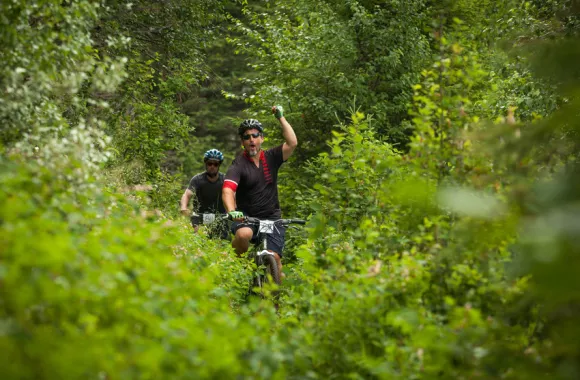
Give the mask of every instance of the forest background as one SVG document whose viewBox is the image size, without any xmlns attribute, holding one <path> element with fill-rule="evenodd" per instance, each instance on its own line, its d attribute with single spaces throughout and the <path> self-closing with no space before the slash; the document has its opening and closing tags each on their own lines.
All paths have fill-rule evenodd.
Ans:
<svg viewBox="0 0 580 380">
<path fill-rule="evenodd" d="M 576 0 L 256 0 L 180 0 L 123 2 L 115 0 L 10 0 L 0 3 L 0 345 L 1 378 L 294 378 L 381 378 L 386 379 L 477 378 L 576 379 L 580 377 L 580 209 L 580 178 L 578 171 L 580 64 L 580 3 Z M 284 215 L 309 219 L 305 230 L 288 233 L 280 313 L 268 301 L 245 297 L 253 269 L 247 261 L 235 259 L 227 243 L 197 235 L 178 214 L 178 200 L 190 177 L 203 170 L 202 152 L 215 147 L 226 153 L 225 169 L 240 150 L 235 128 L 243 118 L 254 117 L 265 123 L 267 147 L 282 141 L 269 107 L 281 104 L 297 133 L 300 148 L 280 172 L 280 193 Z"/>
</svg>

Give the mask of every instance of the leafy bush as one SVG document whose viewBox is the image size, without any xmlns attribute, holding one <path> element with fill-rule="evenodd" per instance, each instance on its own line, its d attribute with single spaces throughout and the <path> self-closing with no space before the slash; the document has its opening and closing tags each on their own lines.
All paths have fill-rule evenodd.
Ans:
<svg viewBox="0 0 580 380">
<path fill-rule="evenodd" d="M 2 254 L 2 299 L 0 312 L 4 333 L 0 344 L 4 353 L 1 367 L 4 378 L 17 378 L 182 377 L 227 377 L 252 373 L 266 377 L 276 366 L 249 367 L 245 363 L 266 354 L 267 346 L 255 340 L 268 342 L 269 331 L 257 327 L 274 322 L 273 308 L 265 309 L 258 316 L 246 311 L 237 316 L 230 313 L 230 306 L 241 305 L 248 288 L 250 272 L 222 243 L 207 241 L 201 236 L 192 235 L 189 227 L 141 211 L 138 205 L 110 192 L 81 158 L 86 156 L 94 140 L 79 132 L 84 139 L 71 139 L 68 145 L 55 139 L 60 155 L 45 153 L 50 159 L 18 153 L 1 161 L 1 215 L 0 234 L 5 245 Z M 47 143 L 45 151 L 54 147 Z M 223 345 L 226 336 L 230 343 Z"/>
<path fill-rule="evenodd" d="M 471 0 L 458 2 L 446 13 L 444 1 L 430 4 L 442 16 L 435 24 L 432 56 L 414 87 L 394 86 L 412 96 L 407 127 L 415 132 L 404 155 L 382 139 L 384 125 L 354 109 L 349 121 L 328 134 L 328 150 L 305 163 L 302 176 L 283 174 L 280 181 L 285 213 L 308 218 L 307 237 L 299 233 L 290 238 L 282 305 L 277 314 L 270 301 L 246 296 L 254 268 L 247 260 L 237 259 L 226 242 L 207 240 L 204 231 L 194 235 L 186 220 L 173 220 L 159 210 L 177 192 L 178 180 L 158 170 L 188 125 L 170 101 L 157 102 L 156 95 L 171 96 L 183 91 L 191 71 L 179 65 L 171 78 L 148 77 L 155 62 L 132 61 L 124 95 L 151 83 L 150 93 L 117 106 L 140 110 L 136 118 L 105 126 L 92 117 L 110 118 L 109 109 L 89 87 L 110 89 L 123 75 L 113 61 L 97 57 L 87 41 L 97 7 L 82 1 L 67 3 L 2 3 L 2 22 L 10 25 L 0 35 L 14 52 L 3 50 L 6 96 L 0 107 L 9 129 L 3 130 L 0 163 L 0 311 L 0 373 L 3 378 L 552 378 L 573 379 L 579 376 L 578 281 L 578 219 L 579 77 L 576 58 L 580 55 L 580 45 L 574 36 L 576 13 L 562 23 L 565 40 L 536 44 L 522 75 L 495 75 L 475 36 L 451 16 L 462 15 L 476 25 L 482 21 Z M 400 25 L 383 17 L 420 3 L 383 5 L 365 2 L 316 2 L 331 18 L 308 26 L 325 37 L 340 15 L 353 22 L 363 36 L 385 37 L 371 25 Z M 53 65 L 27 61 L 29 46 L 18 38 L 18 30 L 35 42 L 47 42 L 47 55 L 66 68 L 60 75 Z M 518 118 L 511 111 L 495 124 L 481 121 L 480 116 L 501 115 L 501 102 L 530 95 Z M 39 94 L 15 98 L 9 90 L 14 77 L 26 95 L 28 83 L 39 86 Z M 111 147 L 125 147 L 126 166 L 106 166 L 113 154 Z M 68 75 L 83 80 L 55 94 L 47 89 Z M 298 1 L 297 17 L 319 22 L 310 5 Z M 188 49 L 169 30 L 167 35 L 176 53 Z M 499 34 L 518 30 L 518 19 L 493 32 Z M 60 28 L 71 33 L 72 39 L 50 40 Z M 572 5 L 554 0 L 548 6 L 570 10 Z M 217 2 L 189 4 L 188 12 Z M 362 45 L 382 51 L 372 37 Z M 496 9 L 493 2 L 483 2 L 485 13 Z M 559 31 L 548 23 L 533 30 Z M 538 82 L 548 84 L 539 94 L 525 94 L 539 88 Z M 288 81 L 295 89 L 313 84 Z M 7 112 L 21 104 L 23 115 Z M 557 92 L 558 102 L 542 97 Z M 402 68 L 397 62 L 388 61 L 385 67 Z M 22 78 L 21 62 L 31 77 Z M 118 19 L 138 17 L 123 12 Z M 273 13 L 286 20 L 284 9 Z M 269 33 L 280 27 L 264 25 Z M 144 179 L 158 181 L 142 187 Z M 446 38 L 446 27 L 455 31 Z"/>
</svg>

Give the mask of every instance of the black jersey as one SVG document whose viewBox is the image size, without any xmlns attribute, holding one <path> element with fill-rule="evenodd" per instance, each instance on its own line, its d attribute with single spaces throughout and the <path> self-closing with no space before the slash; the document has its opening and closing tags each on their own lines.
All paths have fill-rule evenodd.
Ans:
<svg viewBox="0 0 580 380">
<path fill-rule="evenodd" d="M 194 209 L 196 212 L 203 213 L 225 213 L 225 211 L 221 196 L 224 179 L 224 173 L 218 173 L 219 179 L 215 182 L 211 182 L 209 181 L 205 172 L 195 175 L 191 180 L 188 189 L 195 193 L 196 197 L 196 201 Z"/>
<path fill-rule="evenodd" d="M 224 186 L 230 188 L 236 192 L 236 201 L 237 209 L 246 215 L 259 218 L 270 219 L 280 219 L 281 213 L 277 188 L 277 181 L 278 171 L 283 162 L 282 145 L 260 152 L 259 167 L 255 165 L 253 161 L 245 152 L 237 157 L 229 168 L 225 177 Z"/>
</svg>

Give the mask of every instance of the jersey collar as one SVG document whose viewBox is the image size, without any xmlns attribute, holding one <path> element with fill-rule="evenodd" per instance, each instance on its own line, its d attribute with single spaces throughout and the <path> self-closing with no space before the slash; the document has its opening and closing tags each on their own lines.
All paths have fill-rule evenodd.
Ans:
<svg viewBox="0 0 580 380">
<path fill-rule="evenodd" d="M 244 151 L 244 155 L 253 165 L 254 163 L 252 159 L 249 155 L 245 149 Z M 259 160 L 262 161 L 264 160 L 264 150 L 260 150 L 260 153 Z"/>
</svg>

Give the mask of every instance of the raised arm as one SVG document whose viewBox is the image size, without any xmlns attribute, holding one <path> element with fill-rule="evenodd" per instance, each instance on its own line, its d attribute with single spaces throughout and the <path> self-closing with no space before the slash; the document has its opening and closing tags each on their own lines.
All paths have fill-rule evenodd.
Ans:
<svg viewBox="0 0 580 380">
<path fill-rule="evenodd" d="M 289 123 L 283 115 L 283 107 L 279 106 L 272 107 L 272 111 L 275 116 L 279 121 L 282 129 L 282 133 L 285 140 L 282 148 L 283 156 L 283 160 L 286 161 L 290 157 L 297 146 L 298 142 L 296 135 L 293 129 Z"/>
</svg>

